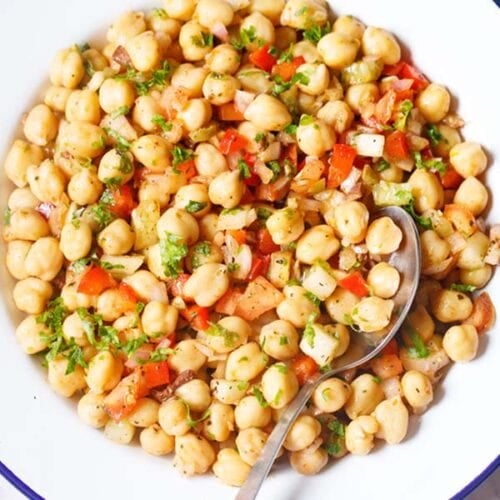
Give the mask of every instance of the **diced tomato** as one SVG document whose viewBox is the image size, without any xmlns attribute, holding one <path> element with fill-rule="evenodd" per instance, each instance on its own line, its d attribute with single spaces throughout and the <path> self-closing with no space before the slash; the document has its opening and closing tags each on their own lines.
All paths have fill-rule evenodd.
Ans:
<svg viewBox="0 0 500 500">
<path fill-rule="evenodd" d="M 145 383 L 148 389 L 168 384 L 171 380 L 169 367 L 167 361 L 163 361 L 159 362 L 147 363 L 138 368 L 144 377 Z"/>
<path fill-rule="evenodd" d="M 277 60 L 275 56 L 273 56 L 269 51 L 270 47 L 268 43 L 257 50 L 253 52 L 249 55 L 249 59 L 251 63 L 263 70 L 267 72 L 271 71 Z"/>
<path fill-rule="evenodd" d="M 409 158 L 409 150 L 405 134 L 397 129 L 386 137 L 385 146 L 385 151 L 390 158 L 394 160 L 404 160 Z"/>
<path fill-rule="evenodd" d="M 404 64 L 405 64 L 404 61 L 399 61 L 399 62 L 393 65 L 385 65 L 383 69 L 383 75 L 388 76 L 395 76 L 399 75 L 400 72 Z"/>
<path fill-rule="evenodd" d="M 247 281 L 254 281 L 257 277 L 266 275 L 269 268 L 270 262 L 270 255 L 261 256 L 253 255 L 252 260 L 252 264 L 251 269 L 247 277 Z"/>
<path fill-rule="evenodd" d="M 274 243 L 271 236 L 270 232 L 266 229 L 260 229 L 257 234 L 257 250 L 262 254 L 266 255 L 280 250 L 280 246 Z"/>
<path fill-rule="evenodd" d="M 135 310 L 138 300 L 138 298 L 134 290 L 127 283 L 122 282 L 118 285 L 118 289 L 117 289 L 121 299 L 123 309 L 132 311 Z"/>
<path fill-rule="evenodd" d="M 244 244 L 246 241 L 247 236 L 247 232 L 246 231 L 242 229 L 237 229 L 239 230 L 227 230 L 226 233 L 227 234 L 233 237 L 237 242 L 240 245 Z"/>
<path fill-rule="evenodd" d="M 250 190 L 248 186 L 245 186 L 245 190 L 240 202 L 241 205 L 253 203 L 256 199 L 254 193 Z"/>
<path fill-rule="evenodd" d="M 243 161 L 249 166 L 250 172 L 250 176 L 244 180 L 244 184 L 248 186 L 255 187 L 261 184 L 261 180 L 259 176 L 254 172 L 254 167 L 256 160 L 256 154 L 246 153 L 243 156 Z"/>
<path fill-rule="evenodd" d="M 394 338 L 389 341 L 389 342 L 384 348 L 382 351 L 382 355 L 386 355 L 393 354 L 398 355 L 399 349 L 397 342 Z"/>
<path fill-rule="evenodd" d="M 367 284 L 365 280 L 359 271 L 355 271 L 355 272 L 342 279 L 338 281 L 339 286 L 350 291 L 356 295 L 360 297 L 365 297 L 369 294 L 369 290 Z"/>
<path fill-rule="evenodd" d="M 195 162 L 192 158 L 176 166 L 175 168 L 179 171 L 185 174 L 185 175 L 188 181 L 189 180 L 197 175 L 197 171 L 196 169 Z"/>
<path fill-rule="evenodd" d="M 193 305 L 181 311 L 181 315 L 188 321 L 189 321 L 192 327 L 197 330 L 206 330 L 209 326 L 209 308 L 203 307 L 197 305 Z"/>
<path fill-rule="evenodd" d="M 98 266 L 91 266 L 81 277 L 78 285 L 77 292 L 95 296 L 100 294 L 107 289 L 116 286 L 116 282 L 109 272 Z"/>
<path fill-rule="evenodd" d="M 327 186 L 329 189 L 336 188 L 349 176 L 355 159 L 357 155 L 357 150 L 347 144 L 335 144 L 333 147 L 333 152 L 329 160 L 329 167 L 327 181 Z"/>
<path fill-rule="evenodd" d="M 273 202 L 281 200 L 288 194 L 290 183 L 288 182 L 282 182 L 281 183 L 282 179 L 277 180 L 279 181 L 273 183 L 267 184 L 262 184 L 257 187 L 256 194 L 257 199 L 260 200 Z"/>
<path fill-rule="evenodd" d="M 421 91 L 429 85 L 428 79 L 417 69 L 413 66 L 407 63 L 403 63 L 402 67 L 399 73 L 400 78 L 404 78 L 413 79 L 414 81 L 412 88 L 417 91 Z"/>
<path fill-rule="evenodd" d="M 110 205 L 110 209 L 117 217 L 122 218 L 126 218 L 130 217 L 131 211 L 135 208 L 137 204 L 134 200 L 133 191 L 132 187 L 128 184 L 125 184 L 111 191 L 113 201 Z"/>
<path fill-rule="evenodd" d="M 404 89 L 406 90 L 396 91 L 396 98 L 397 102 L 400 102 L 404 100 L 409 100 L 413 102 L 415 95 L 415 91 L 412 89 Z"/>
<path fill-rule="evenodd" d="M 446 189 L 457 189 L 463 181 L 463 177 L 460 176 L 453 167 L 449 166 L 448 167 L 445 173 L 441 178 L 441 182 L 442 186 Z"/>
<path fill-rule="evenodd" d="M 220 314 L 233 315 L 236 309 L 239 300 L 243 294 L 240 290 L 234 289 L 229 289 L 219 301 L 215 304 L 215 311 Z"/>
<path fill-rule="evenodd" d="M 230 128 L 226 130 L 224 135 L 221 140 L 219 148 L 222 153 L 226 155 L 229 154 L 236 153 L 246 148 L 248 144 L 248 140 L 243 136 L 238 133 L 235 129 Z"/>
<path fill-rule="evenodd" d="M 131 374 L 122 379 L 118 384 L 104 399 L 104 409 L 109 416 L 115 420 L 120 420 L 129 415 L 135 408 L 139 399 L 143 397 L 148 393 L 148 389 L 144 375 L 139 370 L 135 370 Z"/>
<path fill-rule="evenodd" d="M 372 369 L 376 376 L 380 377 L 383 380 L 399 375 L 403 372 L 403 367 L 399 357 L 395 354 L 384 354 L 380 356 L 373 359 L 370 364 Z"/>
<path fill-rule="evenodd" d="M 306 62 L 303 56 L 298 57 L 294 57 L 292 61 L 280 63 L 275 65 L 272 69 L 272 74 L 280 76 L 287 83 L 295 75 L 298 68 L 300 66 Z"/>
<path fill-rule="evenodd" d="M 186 273 L 182 273 L 175 279 L 169 283 L 169 291 L 172 295 L 177 297 L 181 297 L 186 300 L 186 297 L 184 296 L 183 289 L 186 282 L 190 277 L 191 275 Z"/>
<path fill-rule="evenodd" d="M 234 102 L 230 102 L 222 105 L 217 108 L 217 114 L 218 118 L 222 121 L 244 121 L 244 115 L 241 111 L 237 109 Z"/>
<path fill-rule="evenodd" d="M 317 373 L 319 372 L 319 368 L 316 362 L 310 357 L 304 354 L 300 354 L 291 361 L 291 366 L 295 374 L 300 385 L 303 385 L 310 380 L 314 378 Z"/>
</svg>

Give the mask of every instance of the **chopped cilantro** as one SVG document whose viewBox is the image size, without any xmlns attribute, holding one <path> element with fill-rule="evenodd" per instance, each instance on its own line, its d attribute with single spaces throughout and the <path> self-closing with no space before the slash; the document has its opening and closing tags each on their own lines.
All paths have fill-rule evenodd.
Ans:
<svg viewBox="0 0 500 500">
<path fill-rule="evenodd" d="M 308 319 L 307 323 L 303 331 L 303 338 L 311 348 L 314 348 L 315 331 L 313 326 L 313 322 L 315 318 L 315 315 L 312 315 L 312 317 Z"/>
<path fill-rule="evenodd" d="M 65 373 L 67 375 L 71 374 L 75 369 L 77 365 L 79 365 L 84 368 L 87 368 L 88 366 L 83 356 L 83 349 L 75 343 L 73 338 L 70 344 L 69 350 L 66 355 L 68 362 Z"/>
<path fill-rule="evenodd" d="M 433 227 L 431 218 L 418 215 L 415 211 L 414 202 L 413 198 L 412 201 L 408 204 L 403 207 L 413 218 L 418 225 L 423 229 L 432 229 Z"/>
<path fill-rule="evenodd" d="M 293 52 L 294 44 L 291 44 L 286 50 L 282 52 L 278 60 L 278 63 L 291 62 L 293 59 Z"/>
<path fill-rule="evenodd" d="M 430 352 L 417 331 L 406 322 L 404 328 L 412 344 L 412 347 L 408 348 L 408 354 L 413 358 L 425 358 L 429 356 Z"/>
<path fill-rule="evenodd" d="M 159 243 L 160 247 L 160 253 L 161 261 L 166 277 L 176 278 L 181 271 L 181 267 L 182 259 L 187 255 L 188 249 L 187 244 L 181 243 L 182 239 L 181 237 L 172 233 L 165 232 L 165 237 L 161 239 Z"/>
<path fill-rule="evenodd" d="M 281 335 L 279 339 L 279 345 L 288 345 L 289 343 L 288 337 L 285 335 Z"/>
<path fill-rule="evenodd" d="M 331 388 L 327 387 L 321 393 L 322 398 L 324 401 L 328 401 L 330 398 L 329 394 L 331 393 Z"/>
<path fill-rule="evenodd" d="M 239 382 L 238 382 L 237 386 L 236 386 L 239 391 L 246 391 L 249 385 L 250 384 L 246 381 L 241 381 Z"/>
<path fill-rule="evenodd" d="M 171 131 L 173 127 L 172 123 L 166 121 L 164 117 L 160 115 L 154 115 L 151 120 L 152 123 L 158 126 L 163 130 L 161 131 L 167 132 Z"/>
<path fill-rule="evenodd" d="M 7 206 L 4 210 L 3 215 L 3 223 L 5 226 L 9 226 L 10 224 L 12 212 L 10 208 L 8 207 Z"/>
<path fill-rule="evenodd" d="M 201 32 L 200 35 L 192 36 L 191 39 L 194 45 L 201 48 L 212 47 L 214 42 L 214 37 L 212 33 Z"/>
<path fill-rule="evenodd" d="M 199 419 L 193 419 L 191 415 L 191 411 L 190 407 L 186 401 L 182 400 L 186 408 L 186 414 L 187 412 L 186 419 L 188 424 L 190 428 L 195 428 L 198 424 L 207 419 L 210 415 L 211 414 L 210 409 L 207 409 L 202 415 Z"/>
<path fill-rule="evenodd" d="M 266 138 L 266 134 L 262 132 L 258 132 L 260 133 L 257 133 L 254 139 L 255 142 L 258 143 L 259 143 L 265 140 Z"/>
<path fill-rule="evenodd" d="M 259 404 L 262 408 L 265 408 L 269 406 L 263 395 L 262 391 L 256 386 L 254 386 L 252 390 L 252 392 L 254 396 L 257 400 Z"/>
<path fill-rule="evenodd" d="M 251 26 L 247 29 L 240 30 L 240 34 L 239 39 L 236 39 L 231 42 L 234 47 L 238 50 L 242 50 L 248 45 L 253 42 L 257 40 L 257 34 L 255 26 Z"/>
<path fill-rule="evenodd" d="M 240 158 L 238 161 L 237 165 L 241 179 L 248 179 L 252 176 L 249 165 L 242 159 Z"/>
<path fill-rule="evenodd" d="M 423 160 L 420 152 L 414 151 L 413 155 L 417 169 L 425 169 L 440 173 L 440 175 L 444 175 L 447 169 L 446 164 L 439 158 L 434 158 Z"/>
<path fill-rule="evenodd" d="M 152 352 L 150 356 L 148 361 L 151 362 L 161 362 L 167 360 L 170 355 L 174 354 L 175 350 L 170 348 L 158 348 Z"/>
<path fill-rule="evenodd" d="M 259 220 L 266 220 L 272 215 L 272 211 L 266 208 L 262 207 L 258 207 L 256 211 L 257 212 L 257 216 Z"/>
<path fill-rule="evenodd" d="M 205 202 L 199 202 L 191 200 L 190 200 L 186 206 L 185 205 L 185 210 L 190 213 L 195 213 L 199 212 L 204 209 L 207 205 L 207 203 Z"/>
<path fill-rule="evenodd" d="M 413 104 L 410 100 L 406 99 L 407 100 L 402 101 L 399 107 L 399 113 L 398 117 L 394 123 L 394 127 L 398 130 L 403 131 L 406 129 L 406 125 L 408 117 L 410 113 L 413 108 Z"/>
<path fill-rule="evenodd" d="M 321 303 L 321 301 L 316 295 L 309 291 L 306 291 L 304 294 L 305 297 L 316 306 L 319 307 Z"/>
<path fill-rule="evenodd" d="M 381 159 L 376 163 L 375 168 L 377 172 L 382 172 L 390 168 L 391 166 L 389 162 L 384 159 Z"/>
<path fill-rule="evenodd" d="M 283 78 L 279 75 L 275 75 L 273 79 L 275 83 L 272 89 L 272 93 L 275 95 L 279 95 L 288 90 L 296 83 L 300 83 L 305 85 L 309 84 L 310 80 L 309 76 L 304 73 L 298 72 L 288 81 L 283 80 Z"/>
<path fill-rule="evenodd" d="M 284 130 L 285 133 L 291 135 L 296 135 L 297 129 L 297 125 L 292 123 L 285 127 Z"/>
<path fill-rule="evenodd" d="M 436 146 L 442 141 L 443 141 L 447 142 L 439 130 L 439 129 L 436 125 L 432 124 L 428 124 L 425 128 L 425 131 L 427 135 L 428 136 L 432 146 Z"/>
<path fill-rule="evenodd" d="M 221 325 L 217 323 L 212 323 L 209 328 L 205 332 L 205 334 L 210 336 L 221 337 L 223 338 L 225 347 L 234 347 L 235 343 L 239 338 L 239 336 L 236 332 L 229 330 L 225 328 Z"/>
<path fill-rule="evenodd" d="M 281 399 L 283 395 L 283 389 L 279 389 L 276 394 L 273 400 L 273 404 L 276 405 L 278 405 L 281 400 Z"/>
<path fill-rule="evenodd" d="M 114 130 L 110 128 L 105 128 L 104 130 L 108 136 L 115 140 L 116 144 L 115 146 L 117 151 L 120 153 L 124 153 L 126 152 L 131 148 L 132 144 L 126 139 L 117 132 Z"/>
<path fill-rule="evenodd" d="M 281 173 L 281 166 L 279 162 L 275 160 L 267 163 L 266 166 L 273 172 L 273 176 L 271 180 L 271 182 L 273 182 L 277 180 Z"/>
<path fill-rule="evenodd" d="M 331 31 L 331 27 L 329 23 L 327 23 L 323 26 L 315 25 L 308 29 L 303 32 L 303 38 L 315 44 L 316 44 L 327 34 Z"/>
<path fill-rule="evenodd" d="M 382 379 L 378 376 L 372 376 L 372 380 L 376 383 L 380 384 L 382 381 Z"/>
<path fill-rule="evenodd" d="M 152 75 L 150 79 L 142 82 L 135 81 L 137 90 L 140 95 L 146 95 L 152 88 L 157 87 L 163 88 L 166 84 L 167 79 L 170 73 L 171 69 L 168 61 L 164 61 L 161 68 L 153 71 Z"/>
<path fill-rule="evenodd" d="M 152 15 L 155 17 L 164 18 L 168 18 L 168 16 L 164 8 L 154 8 L 152 11 Z"/>
<path fill-rule="evenodd" d="M 240 266 L 239 264 L 234 262 L 231 262 L 227 264 L 227 268 L 230 273 L 233 273 L 239 270 Z"/>
<path fill-rule="evenodd" d="M 130 110 L 130 108 L 131 107 L 123 105 L 125 106 L 121 106 L 111 113 L 110 116 L 113 119 L 129 114 Z"/>
<path fill-rule="evenodd" d="M 314 123 L 315 123 L 315 118 L 309 115 L 305 114 L 303 114 L 300 119 L 299 124 L 299 125 L 304 126 L 310 125 Z"/>
<path fill-rule="evenodd" d="M 278 363 L 274 365 L 277 370 L 281 373 L 284 374 L 288 373 L 288 366 L 283 363 Z"/>
<path fill-rule="evenodd" d="M 121 346 L 121 350 L 129 357 L 141 347 L 148 342 L 149 339 L 147 335 L 142 335 L 127 341 Z"/>
<path fill-rule="evenodd" d="M 335 419 L 328 423 L 327 428 L 335 435 L 339 437 L 345 437 L 345 425 L 337 419 Z"/>
<path fill-rule="evenodd" d="M 464 293 L 469 293 L 474 291 L 478 288 L 475 286 L 466 284 L 458 283 L 454 283 L 449 286 L 450 290 L 456 291 Z"/>
<path fill-rule="evenodd" d="M 193 151 L 189 149 L 184 148 L 180 146 L 175 146 L 173 149 L 172 153 L 173 159 L 173 163 L 172 163 L 174 168 L 183 163 L 187 161 L 192 157 L 193 153 Z"/>
<path fill-rule="evenodd" d="M 286 284 L 286 286 L 300 286 L 302 284 L 301 281 L 295 278 L 291 278 L 293 279 L 288 280 Z"/>
</svg>

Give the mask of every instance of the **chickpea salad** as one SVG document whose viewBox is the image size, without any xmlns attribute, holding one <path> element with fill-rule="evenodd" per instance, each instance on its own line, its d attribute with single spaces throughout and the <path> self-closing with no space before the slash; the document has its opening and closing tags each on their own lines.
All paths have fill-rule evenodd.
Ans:
<svg viewBox="0 0 500 500">
<path fill-rule="evenodd" d="M 281 453 L 299 474 L 317 474 L 333 459 L 370 453 L 378 440 L 396 445 L 406 437 L 410 414 L 422 414 L 433 401 L 433 389 L 447 364 L 473 360 L 482 335 L 494 324 L 495 310 L 488 293 L 478 291 L 488 283 L 500 256 L 500 226 L 488 226 L 483 217 L 490 197 L 482 178 L 488 158 L 479 144 L 461 139 L 462 119 L 452 110 L 450 93 L 442 84 L 432 83 L 410 61 L 402 59 L 400 44 L 391 33 L 348 16 L 334 17 L 324 0 L 165 0 L 162 6 L 149 12 L 125 12 L 109 27 L 105 46 L 74 45 L 57 53 L 49 69 L 50 82 L 42 101 L 23 116 L 23 137 L 15 140 L 3 163 L 6 175 L 14 185 L 3 219 L 7 269 L 16 281 L 12 299 L 25 315 L 14 334 L 26 354 L 40 354 L 53 390 L 65 397 L 78 396 L 78 416 L 119 444 L 131 444 L 136 436 L 145 452 L 158 456 L 173 454 L 173 466 L 188 476 L 212 471 L 225 485 L 242 485 L 279 417 L 304 383 L 328 368 L 348 350 L 352 337 L 385 329 L 396 312 L 393 301 L 400 284 L 400 273 L 387 260 L 402 242 L 402 230 L 388 217 L 373 218 L 379 207 L 400 206 L 411 214 L 419 228 L 423 262 L 418 293 L 410 314 L 394 340 L 370 363 L 322 382 L 288 434 Z"/>
</svg>

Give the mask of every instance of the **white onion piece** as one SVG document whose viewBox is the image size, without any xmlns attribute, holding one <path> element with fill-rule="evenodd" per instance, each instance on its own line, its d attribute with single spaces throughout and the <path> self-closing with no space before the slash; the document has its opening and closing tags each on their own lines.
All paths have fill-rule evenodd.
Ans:
<svg viewBox="0 0 500 500">
<path fill-rule="evenodd" d="M 409 172 L 413 171 L 414 163 L 413 159 L 402 159 L 396 161 L 392 163 L 399 168 L 405 171 Z"/>
<path fill-rule="evenodd" d="M 319 212 L 320 212 L 322 206 L 322 202 L 308 198 L 302 198 L 299 203 L 299 205 L 302 211 Z"/>
<path fill-rule="evenodd" d="M 353 245 L 352 248 L 355 253 L 359 255 L 363 255 L 368 253 L 368 250 L 366 244 L 359 244 L 357 245 Z"/>
<path fill-rule="evenodd" d="M 450 246 L 450 249 L 452 254 L 456 254 L 458 253 L 466 247 L 466 240 L 459 232 L 455 232 L 446 238 L 446 240 Z"/>
<path fill-rule="evenodd" d="M 214 351 L 213 350 L 202 343 L 196 340 L 194 343 L 195 347 L 203 354 L 208 358 L 214 355 Z"/>
<path fill-rule="evenodd" d="M 243 207 L 235 212 L 223 213 L 220 214 L 217 223 L 217 230 L 220 231 L 231 230 L 235 230 L 242 229 L 249 226 L 257 220 L 257 214 L 255 209 L 247 207 Z"/>
<path fill-rule="evenodd" d="M 227 29 L 224 24 L 220 23 L 222 22 L 217 22 L 212 26 L 211 31 L 213 35 L 214 35 L 221 40 L 225 42 L 229 41 L 229 34 Z"/>
<path fill-rule="evenodd" d="M 281 154 L 281 145 L 278 141 L 271 143 L 263 152 L 259 154 L 259 159 L 263 161 L 264 162 L 268 162 L 272 161 L 277 160 L 280 158 Z"/>
<path fill-rule="evenodd" d="M 385 137 L 380 134 L 371 134 L 363 133 L 356 136 L 353 144 L 356 148 L 358 154 L 362 156 L 373 157 L 381 157 L 383 153 L 385 141 Z"/>
<path fill-rule="evenodd" d="M 237 90 L 235 96 L 234 100 L 235 106 L 241 113 L 244 113 L 249 106 L 254 100 L 256 95 L 253 93 L 248 92 L 239 90 Z"/>
<path fill-rule="evenodd" d="M 251 248 L 247 244 L 238 245 L 236 241 L 232 236 L 228 235 L 226 238 L 226 245 L 222 247 L 223 254 L 226 265 L 233 264 L 237 266 L 235 270 L 231 274 L 234 279 L 244 280 L 250 272 L 252 265 L 252 260 L 253 260 Z"/>
<path fill-rule="evenodd" d="M 347 178 L 341 183 L 340 188 L 344 193 L 348 194 L 353 191 L 353 189 L 358 181 L 361 177 L 361 171 L 357 168 L 352 168 Z"/>
<path fill-rule="evenodd" d="M 226 155 L 226 159 L 228 166 L 230 170 L 234 170 L 238 168 L 238 161 L 240 160 L 241 156 L 239 152 L 237 153 L 230 153 Z"/>
<path fill-rule="evenodd" d="M 265 164 L 262 160 L 256 160 L 256 161 L 253 168 L 255 173 L 261 180 L 263 184 L 269 184 L 273 178 L 274 174 L 271 169 L 267 168 Z"/>
<path fill-rule="evenodd" d="M 401 386 L 400 384 L 399 377 L 395 376 L 382 381 L 381 384 L 382 389 L 384 392 L 386 399 L 389 399 L 396 396 L 402 396 Z"/>
<path fill-rule="evenodd" d="M 479 231 L 485 233 L 487 232 L 487 229 L 486 222 L 483 217 L 477 217 L 475 223 L 476 221 L 476 226 Z M 491 236 L 490 239 L 491 241 Z"/>
</svg>

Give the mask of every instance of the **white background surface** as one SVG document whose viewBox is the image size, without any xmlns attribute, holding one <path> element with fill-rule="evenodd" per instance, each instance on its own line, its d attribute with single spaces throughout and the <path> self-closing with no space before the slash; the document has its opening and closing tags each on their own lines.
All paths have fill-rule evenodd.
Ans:
<svg viewBox="0 0 500 500">
<path fill-rule="evenodd" d="M 170 467 L 169 460 L 149 457 L 136 447 L 121 447 L 106 440 L 101 433 L 88 428 L 78 420 L 73 403 L 61 399 L 50 390 L 37 360 L 27 358 L 14 342 L 9 300 L 10 282 L 3 266 L 0 270 L 0 281 L 6 300 L 0 304 L 0 397 L 0 458 L 36 491 L 52 500 L 177 498 L 230 499 L 235 490 L 223 487 L 212 477 L 184 480 Z M 368 457 L 348 457 L 330 466 L 316 478 L 302 478 L 285 469 L 273 474 L 267 482 L 260 498 L 276 500 L 345 498 L 438 499 L 450 497 L 482 471 L 497 455 L 500 449 L 499 418 L 500 340 L 498 328 L 483 339 L 478 359 L 467 365 L 455 366 L 436 392 L 436 403 L 412 428 L 408 437 L 400 446 L 380 447 Z M 378 25 L 393 31 L 412 51 L 414 61 L 432 80 L 447 84 L 454 94 L 460 96 L 459 111 L 467 122 L 466 137 L 483 143 L 497 160 L 488 169 L 489 186 L 500 186 L 499 161 L 500 155 L 498 115 L 500 111 L 498 49 L 500 45 L 500 12 L 491 1 L 422 0 L 418 2 L 386 0 L 339 0 L 332 2 L 334 13 L 352 13 L 367 24 Z M 39 96 L 50 60 L 57 49 L 76 42 L 84 42 L 103 30 L 117 14 L 129 7 L 159 6 L 159 2 L 123 0 L 31 0 L 15 1 L 0 0 L 0 58 L 2 62 L 2 80 L 0 96 L 0 159 L 13 136 L 13 129 L 21 116 Z M 2 171 L 0 175 L 0 209 L 5 206 L 7 187 Z M 498 275 L 490 287 L 491 296 L 497 297 L 500 285 Z M 500 204 L 496 201 L 491 218 L 500 221 Z M 5 485 L 0 482 L 0 499 L 5 497 Z"/>
</svg>

